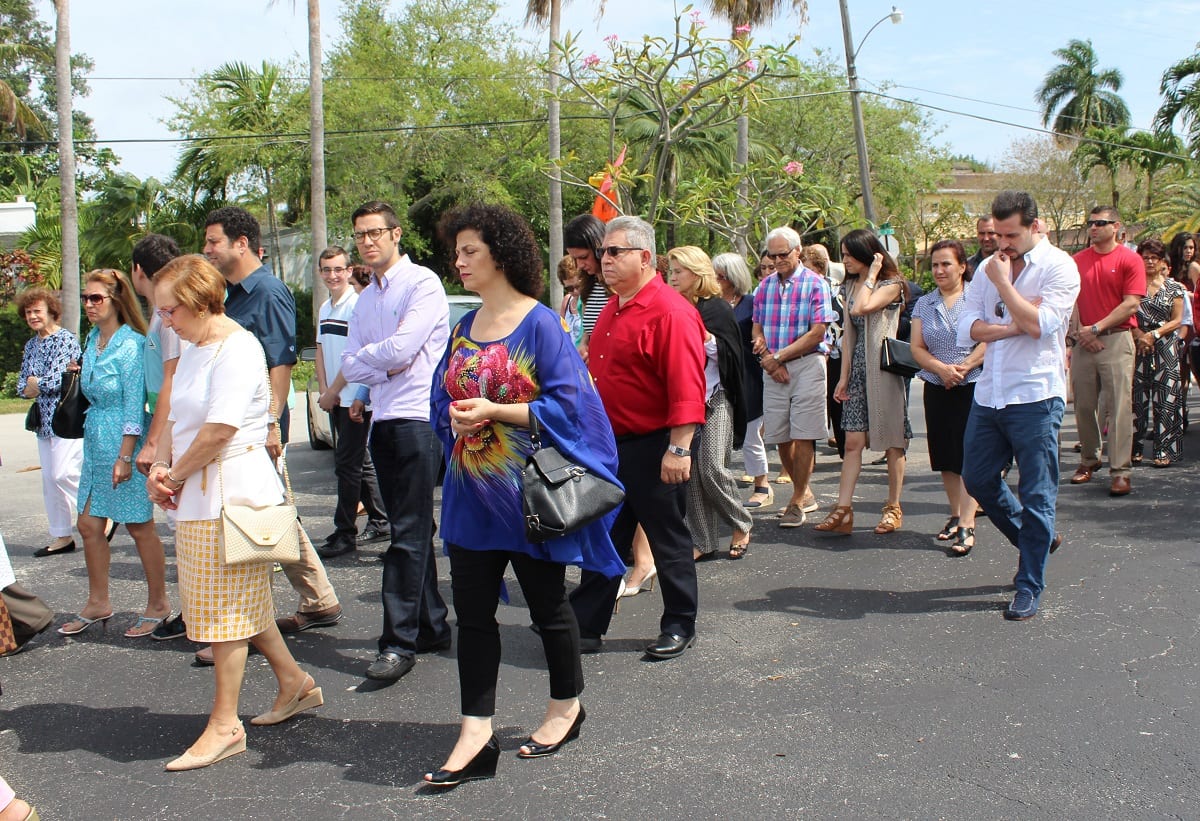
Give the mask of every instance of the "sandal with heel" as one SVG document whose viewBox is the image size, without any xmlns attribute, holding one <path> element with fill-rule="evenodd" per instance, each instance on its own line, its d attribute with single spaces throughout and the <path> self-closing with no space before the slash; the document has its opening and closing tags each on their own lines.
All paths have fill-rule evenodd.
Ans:
<svg viewBox="0 0 1200 821">
<path fill-rule="evenodd" d="M 958 527 L 956 533 L 956 538 L 952 545 L 947 548 L 947 555 L 958 557 L 967 556 L 973 548 L 975 543 L 975 527 Z M 970 544 L 967 544 L 966 539 L 970 539 Z"/>
<path fill-rule="evenodd" d="M 937 541 L 949 541 L 955 538 L 958 528 L 959 520 L 959 516 L 951 516 L 947 521 L 943 528 L 936 534 Z"/>
<path fill-rule="evenodd" d="M 903 520 L 903 515 L 900 505 L 888 503 L 883 507 L 882 516 L 880 522 L 874 529 L 874 533 L 878 535 L 883 535 L 893 533 L 901 527 Z"/>
<path fill-rule="evenodd" d="M 77 635 L 82 633 L 89 629 L 93 624 L 100 623 L 102 633 L 106 633 L 107 623 L 109 619 L 113 616 L 113 612 L 107 613 L 107 615 L 95 618 L 89 618 L 77 613 L 72 620 L 60 626 L 57 630 L 59 634 L 67 636 Z M 80 625 L 73 629 L 68 629 L 68 625 L 76 625 Z"/>
<path fill-rule="evenodd" d="M 853 510 L 851 506 L 838 506 L 826 516 L 825 520 L 815 526 L 815 530 L 821 532 L 828 532 L 840 534 L 850 534 L 853 529 Z"/>
</svg>

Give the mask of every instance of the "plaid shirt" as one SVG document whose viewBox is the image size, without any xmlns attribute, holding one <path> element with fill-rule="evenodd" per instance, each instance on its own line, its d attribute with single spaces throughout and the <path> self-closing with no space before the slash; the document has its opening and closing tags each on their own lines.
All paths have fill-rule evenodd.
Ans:
<svg viewBox="0 0 1200 821">
<path fill-rule="evenodd" d="M 778 274 L 772 274 L 763 280 L 754 295 L 753 321 L 762 327 L 768 350 L 775 352 L 789 345 L 809 331 L 814 324 L 829 324 L 837 319 L 831 306 L 829 286 L 824 278 L 809 269 L 800 267 L 786 280 L 780 280 Z"/>
</svg>

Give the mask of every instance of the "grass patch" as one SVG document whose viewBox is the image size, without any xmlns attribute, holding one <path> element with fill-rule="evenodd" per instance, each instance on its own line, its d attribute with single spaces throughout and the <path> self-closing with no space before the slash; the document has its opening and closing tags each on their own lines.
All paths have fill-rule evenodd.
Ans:
<svg viewBox="0 0 1200 821">
<path fill-rule="evenodd" d="M 26 399 L 2 397 L 0 400 L 0 414 L 13 414 L 18 413 L 23 414 L 27 413 L 31 401 Z"/>
</svg>

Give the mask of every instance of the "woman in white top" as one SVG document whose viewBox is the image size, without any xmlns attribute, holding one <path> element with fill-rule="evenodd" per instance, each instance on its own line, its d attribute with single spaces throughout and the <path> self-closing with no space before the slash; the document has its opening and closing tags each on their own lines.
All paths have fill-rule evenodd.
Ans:
<svg viewBox="0 0 1200 821">
<path fill-rule="evenodd" d="M 147 485 L 152 501 L 177 513 L 176 550 L 181 601 L 189 639 L 213 643 L 216 695 L 207 728 L 187 752 L 165 766 L 171 771 L 200 768 L 246 750 L 245 730 L 238 718 L 238 704 L 249 639 L 266 658 L 278 681 L 278 693 L 270 710 L 252 719 L 251 724 L 276 724 L 323 702 L 321 689 L 296 663 L 276 627 L 270 585 L 271 563 L 256 563 L 226 566 L 219 555 L 220 515 L 223 501 L 259 507 L 281 504 L 284 498 L 280 479 L 265 448 L 270 396 L 264 353 L 256 338 L 224 314 L 225 280 L 202 256 L 190 255 L 174 259 L 155 276 L 155 293 L 159 316 L 189 344 L 182 353 L 172 387 L 170 422 L 159 443 L 158 460 L 151 467 Z"/>
</svg>

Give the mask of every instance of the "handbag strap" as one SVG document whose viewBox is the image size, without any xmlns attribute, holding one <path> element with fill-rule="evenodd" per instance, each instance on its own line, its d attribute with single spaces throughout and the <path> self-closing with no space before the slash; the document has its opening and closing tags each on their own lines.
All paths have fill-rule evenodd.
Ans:
<svg viewBox="0 0 1200 821">
<path fill-rule="evenodd" d="M 295 506 L 294 493 L 290 482 L 290 478 L 287 467 L 286 448 L 280 458 L 285 485 L 287 502 L 290 505 Z M 218 452 L 216 459 L 218 467 L 218 479 L 219 491 L 222 507 L 226 504 L 223 485 L 222 453 Z M 224 345 L 231 333 L 222 340 L 214 354 L 210 374 L 210 391 L 211 389 L 211 373 L 215 371 L 216 361 Z M 273 400 L 273 394 L 271 386 L 269 368 L 265 368 L 265 373 L 268 392 L 268 408 Z M 256 445 L 246 449 L 243 453 L 247 453 L 261 446 Z"/>
<path fill-rule="evenodd" d="M 528 427 L 531 444 L 534 451 L 539 450 L 542 446 L 541 441 L 540 428 L 534 413 L 530 409 L 529 414 L 529 422 Z"/>
</svg>

